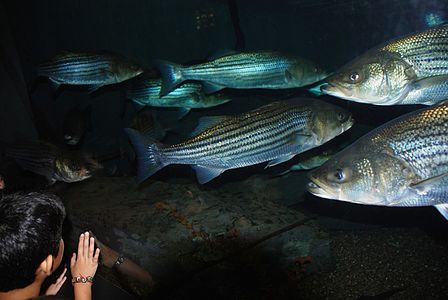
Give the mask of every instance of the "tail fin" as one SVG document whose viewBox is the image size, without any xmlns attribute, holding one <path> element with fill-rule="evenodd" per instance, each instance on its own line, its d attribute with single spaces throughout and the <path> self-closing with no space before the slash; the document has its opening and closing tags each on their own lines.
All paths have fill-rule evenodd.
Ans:
<svg viewBox="0 0 448 300">
<path fill-rule="evenodd" d="M 166 165 L 162 160 L 162 159 L 159 147 L 161 145 L 154 140 L 149 138 L 142 135 L 136 130 L 129 128 L 124 129 L 127 134 L 134 148 L 134 150 L 137 156 L 138 166 L 137 175 L 137 179 L 139 183 L 145 180 L 161 169 Z"/>
<path fill-rule="evenodd" d="M 159 61 L 161 60 L 155 62 L 156 66 L 161 74 L 162 80 L 162 84 L 160 94 L 161 98 L 162 97 L 168 94 L 176 88 L 180 84 L 185 80 L 182 75 L 182 66 L 165 61 Z"/>
<path fill-rule="evenodd" d="M 41 175 L 45 177 L 50 181 L 53 177 L 55 170 L 56 150 L 52 147 L 43 143 L 37 142 L 33 142 L 29 143 L 26 143 L 9 146 L 5 149 L 5 154 L 6 156 L 15 160 L 18 165 L 23 169 Z"/>
</svg>

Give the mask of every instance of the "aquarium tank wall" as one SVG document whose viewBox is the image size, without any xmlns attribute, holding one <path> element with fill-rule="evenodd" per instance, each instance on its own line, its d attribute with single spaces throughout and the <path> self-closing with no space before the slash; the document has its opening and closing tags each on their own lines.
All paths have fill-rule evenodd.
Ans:
<svg viewBox="0 0 448 300">
<path fill-rule="evenodd" d="M 66 246 L 64 260 L 69 265 L 71 252 L 76 252 L 80 233 L 91 232 L 101 253 L 92 290 L 93 299 L 445 299 L 448 292 L 447 224 L 448 120 L 448 2 L 440 0 L 298 0 L 82 1 L 0 1 L 0 196 L 36 191 L 59 195 L 67 211 L 63 234 Z M 73 285 L 66 281 L 57 295 L 73 298 Z M 43 285 L 50 285 L 64 270 L 58 269 Z M 66 275 L 70 281 L 73 276 L 69 268 Z"/>
</svg>

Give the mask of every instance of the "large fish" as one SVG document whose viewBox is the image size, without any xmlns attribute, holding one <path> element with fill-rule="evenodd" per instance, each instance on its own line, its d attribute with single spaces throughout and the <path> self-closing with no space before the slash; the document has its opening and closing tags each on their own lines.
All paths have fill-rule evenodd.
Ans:
<svg viewBox="0 0 448 300">
<path fill-rule="evenodd" d="M 320 197 L 370 205 L 397 206 L 435 206 L 448 220 L 448 102 L 442 104 L 412 112 L 393 120 L 370 132 L 342 151 L 338 153 L 319 168 L 310 172 L 309 177 L 312 182 L 307 187 L 310 192 Z"/>
<path fill-rule="evenodd" d="M 75 52 L 70 52 L 66 51 L 59 54 L 49 61 L 42 64 L 37 68 L 38 75 L 48 77 L 57 88 L 60 84 L 75 85 L 88 85 L 90 90 L 93 91 L 105 85 L 116 84 L 136 76 L 142 73 L 143 69 L 139 66 L 129 61 L 125 58 L 119 55 L 108 52 L 91 53 Z"/>
<path fill-rule="evenodd" d="M 354 124 L 350 113 L 339 107 L 314 99 L 298 98 L 284 101 L 274 102 L 244 114 L 224 117 L 206 117 L 201 119 L 198 127 L 193 133 L 191 138 L 183 142 L 173 145 L 164 145 L 143 139 L 139 133 L 131 129 L 126 130 L 133 145 L 138 158 L 138 180 L 143 181 L 165 166 L 172 164 L 189 164 L 195 169 L 199 183 L 206 183 L 219 175 L 226 170 L 268 162 L 268 167 L 287 161 L 297 154 L 320 145 L 349 129 Z"/>
<path fill-rule="evenodd" d="M 257 88 L 272 89 L 281 89 L 301 87 L 318 81 L 326 77 L 326 72 L 312 62 L 302 58 L 284 55 L 277 52 L 250 52 L 244 53 L 229 54 L 201 64 L 189 66 L 182 66 L 163 61 L 159 61 L 157 65 L 162 75 L 162 86 L 161 95 L 166 95 L 181 83 L 187 80 L 193 80 L 202 81 L 204 89 L 207 93 L 215 92 L 224 88 L 249 89 Z"/>
<path fill-rule="evenodd" d="M 220 105 L 231 101 L 231 99 L 222 94 L 206 95 L 201 91 L 202 87 L 199 83 L 184 83 L 163 97 L 160 95 L 162 83 L 160 79 L 148 79 L 142 78 L 136 78 L 131 87 L 126 90 L 127 97 L 133 100 L 138 106 L 169 107 L 179 107 L 179 117 L 183 117 L 193 108 L 205 108 Z"/>
<path fill-rule="evenodd" d="M 353 101 L 378 105 L 413 104 L 419 104 L 432 105 L 448 98 L 448 24 L 409 35 L 368 51 L 345 66 L 333 75 L 326 79 L 328 84 L 322 86 L 321 91 L 326 94 Z"/>
<path fill-rule="evenodd" d="M 93 172 L 103 168 L 98 162 L 86 154 L 72 151 L 63 151 L 52 144 L 41 142 L 19 144 L 7 147 L 4 154 L 16 161 L 21 168 L 45 177 L 50 185 L 58 181 L 70 183 L 84 180 L 91 177 Z"/>
</svg>

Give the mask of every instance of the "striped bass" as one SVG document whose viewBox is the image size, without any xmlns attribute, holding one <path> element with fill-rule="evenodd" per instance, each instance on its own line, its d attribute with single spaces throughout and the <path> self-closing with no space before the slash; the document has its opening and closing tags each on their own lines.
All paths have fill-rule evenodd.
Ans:
<svg viewBox="0 0 448 300">
<path fill-rule="evenodd" d="M 320 197 L 363 204 L 389 206 L 435 206 L 448 220 L 448 101 L 441 104 L 415 111 L 397 118 L 375 129 L 331 158 L 319 168 L 312 171 L 308 176 L 312 182 L 307 186 L 310 192 Z"/>
<path fill-rule="evenodd" d="M 206 95 L 201 91 L 202 87 L 199 83 L 190 82 L 182 84 L 178 87 L 166 95 L 162 97 L 160 95 L 162 83 L 160 79 L 144 79 L 136 78 L 131 87 L 127 89 L 126 93 L 127 97 L 133 100 L 138 106 L 169 107 L 178 107 L 180 112 L 179 117 L 183 117 L 193 108 L 207 108 L 223 104 L 231 101 L 231 99 L 222 94 Z"/>
<path fill-rule="evenodd" d="M 292 56 L 284 55 L 277 52 L 250 52 L 244 53 L 229 54 L 201 64 L 189 66 L 183 66 L 160 60 L 157 64 L 159 70 L 162 75 L 162 87 L 161 94 L 162 96 L 167 94 L 184 81 L 191 80 L 202 81 L 205 93 L 211 93 L 225 88 L 248 89 L 260 88 L 269 89 L 281 89 L 301 87 L 318 81 L 326 77 L 326 73 L 319 67 L 311 61 L 301 58 Z"/>
<path fill-rule="evenodd" d="M 85 153 L 74 151 L 64 151 L 51 144 L 43 142 L 33 142 L 31 143 L 26 143 L 13 145 L 6 147 L 5 152 L 6 156 L 16 161 L 19 166 L 23 169 L 45 177 L 50 185 L 58 181 L 70 183 L 84 180 L 91 177 L 93 172 L 102 168 L 102 165 L 95 160 L 89 155 Z"/>
<path fill-rule="evenodd" d="M 206 183 L 227 170 L 268 162 L 268 167 L 287 161 L 297 154 L 320 145 L 349 129 L 354 122 L 349 112 L 341 108 L 315 99 L 298 98 L 274 102 L 246 113 L 234 116 L 218 117 L 207 117 L 200 119 L 199 125 L 193 133 L 191 138 L 175 145 L 164 145 L 142 138 L 138 132 L 132 129 L 125 129 L 133 145 L 138 158 L 138 178 L 140 182 L 149 177 L 165 166 L 172 164 L 189 164 L 195 169 L 199 183 Z"/>
<path fill-rule="evenodd" d="M 105 85 L 116 84 L 136 76 L 142 73 L 143 69 L 139 66 L 129 61 L 122 56 L 107 52 L 94 53 L 70 52 L 67 51 L 57 55 L 53 59 L 38 66 L 37 71 L 39 76 L 43 76 L 48 77 L 57 88 L 60 84 L 75 85 L 86 85 L 90 86 L 90 90 L 93 91 Z"/>
<path fill-rule="evenodd" d="M 368 51 L 345 66 L 326 80 L 327 84 L 320 87 L 322 93 L 353 101 L 378 105 L 417 104 L 432 105 L 448 98 L 448 25 L 444 25 L 409 35 Z"/>
</svg>

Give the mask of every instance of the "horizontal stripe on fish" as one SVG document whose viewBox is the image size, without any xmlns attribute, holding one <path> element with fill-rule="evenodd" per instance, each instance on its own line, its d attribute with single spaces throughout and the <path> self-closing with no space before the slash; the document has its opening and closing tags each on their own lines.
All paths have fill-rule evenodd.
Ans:
<svg viewBox="0 0 448 300">
<path fill-rule="evenodd" d="M 272 165 L 288 160 L 293 156 L 308 149 L 315 147 L 327 141 L 351 127 L 353 122 L 349 113 L 338 107 L 313 99 L 304 98 L 271 103 L 248 113 L 226 117 L 209 117 L 200 120 L 199 132 L 191 138 L 183 142 L 173 145 L 150 144 L 145 145 L 138 134 L 128 128 L 127 132 L 136 151 L 139 162 L 139 169 L 138 174 L 139 180 L 143 180 L 164 166 L 171 164 L 189 164 L 195 168 L 200 183 L 207 182 L 226 170 L 255 164 L 270 161 Z"/>
<path fill-rule="evenodd" d="M 214 83 L 214 87 L 204 85 L 210 93 L 226 87 L 235 88 L 261 88 L 280 89 L 298 87 L 313 83 L 325 77 L 326 73 L 319 68 L 313 63 L 305 59 L 283 55 L 276 52 L 250 52 L 248 53 L 240 53 L 228 55 L 205 63 L 189 66 L 183 66 L 161 61 L 157 63 L 158 68 L 161 73 L 163 81 L 161 94 L 165 95 L 175 88 L 182 82 L 188 80 L 197 80 L 206 83 Z"/>
<path fill-rule="evenodd" d="M 102 53 L 98 54 L 88 53 L 76 53 L 64 52 L 51 60 L 39 66 L 37 72 L 40 76 L 47 76 L 54 82 L 58 84 L 83 85 L 90 85 L 95 87 L 93 89 L 106 85 L 118 83 L 136 76 L 143 72 L 142 68 L 118 55 L 110 53 Z"/>
<path fill-rule="evenodd" d="M 312 193 L 321 197 L 364 204 L 404 207 L 411 206 L 435 206 L 444 217 L 448 218 L 448 101 L 443 103 L 406 114 L 386 123 L 360 138 L 354 143 L 335 155 L 320 167 L 309 174 L 313 183 L 308 185 L 308 190 Z"/>
</svg>

